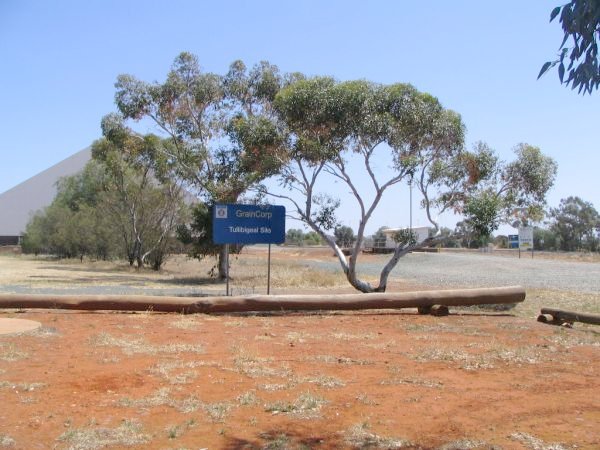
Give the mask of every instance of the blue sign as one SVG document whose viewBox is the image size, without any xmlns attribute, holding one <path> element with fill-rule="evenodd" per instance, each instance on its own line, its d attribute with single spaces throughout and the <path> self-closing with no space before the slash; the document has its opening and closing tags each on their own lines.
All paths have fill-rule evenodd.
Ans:
<svg viewBox="0 0 600 450">
<path fill-rule="evenodd" d="M 261 243 L 283 243 L 285 239 L 285 207 L 276 205 L 253 205 L 231 204 L 215 204 L 213 210 L 213 242 L 217 244 L 231 244 L 238 243 L 242 244 Z"/>
<path fill-rule="evenodd" d="M 509 248 L 518 248 L 519 246 L 519 235 L 508 235 Z"/>
</svg>

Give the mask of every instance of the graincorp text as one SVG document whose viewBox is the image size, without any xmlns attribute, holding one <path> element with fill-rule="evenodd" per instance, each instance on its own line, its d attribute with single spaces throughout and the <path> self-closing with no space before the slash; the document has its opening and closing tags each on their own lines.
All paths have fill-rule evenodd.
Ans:
<svg viewBox="0 0 600 450">
<path fill-rule="evenodd" d="M 272 212 L 260 210 L 260 209 L 252 211 L 245 211 L 237 209 L 235 212 L 236 217 L 241 218 L 253 218 L 270 220 L 272 217 Z"/>
</svg>

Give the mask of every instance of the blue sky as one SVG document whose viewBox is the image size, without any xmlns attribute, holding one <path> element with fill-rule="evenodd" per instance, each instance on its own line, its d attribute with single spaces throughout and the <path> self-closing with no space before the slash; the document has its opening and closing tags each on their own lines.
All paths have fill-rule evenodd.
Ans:
<svg viewBox="0 0 600 450">
<path fill-rule="evenodd" d="M 559 163 L 558 179 L 547 200 L 555 207 L 561 198 L 576 194 L 600 208 L 598 127 L 600 123 L 600 92 L 584 97 L 560 85 L 554 72 L 536 81 L 540 66 L 555 55 L 562 36 L 558 23 L 548 24 L 550 10 L 561 2 L 401 1 L 165 1 L 33 1 L 0 0 L 0 193 L 83 148 L 99 137 L 101 116 L 114 110 L 114 83 L 118 74 L 129 73 L 147 81 L 162 81 L 177 54 L 185 50 L 197 54 L 204 70 L 223 74 L 231 62 L 240 58 L 250 65 L 264 59 L 279 66 L 282 71 L 299 71 L 311 75 L 331 75 L 339 79 L 366 79 L 382 83 L 407 82 L 438 97 L 444 106 L 460 113 L 467 128 L 467 146 L 483 139 L 508 160 L 513 146 L 523 141 L 538 146 Z M 395 226 L 408 224 L 408 190 L 400 187 L 387 198 L 369 231 L 381 225 Z M 345 206 L 340 211 L 343 222 L 353 226 L 351 206 Z M 451 226 L 456 219 L 448 217 L 444 223 Z M 415 223 L 425 223 L 415 212 Z"/>
</svg>

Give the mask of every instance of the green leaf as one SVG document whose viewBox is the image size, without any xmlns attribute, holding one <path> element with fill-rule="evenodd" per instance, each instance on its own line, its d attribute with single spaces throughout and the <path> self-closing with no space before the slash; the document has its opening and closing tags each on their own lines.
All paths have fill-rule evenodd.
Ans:
<svg viewBox="0 0 600 450">
<path fill-rule="evenodd" d="M 556 16 L 560 13 L 561 7 L 560 5 L 552 10 L 550 18 L 550 22 L 552 22 Z"/>
<path fill-rule="evenodd" d="M 537 79 L 538 79 L 552 66 L 552 62 L 546 62 L 542 67 L 538 75 Z"/>
<path fill-rule="evenodd" d="M 559 77 L 559 78 L 562 84 L 563 80 L 565 71 L 565 67 L 563 63 L 561 62 L 558 69 Z"/>
</svg>

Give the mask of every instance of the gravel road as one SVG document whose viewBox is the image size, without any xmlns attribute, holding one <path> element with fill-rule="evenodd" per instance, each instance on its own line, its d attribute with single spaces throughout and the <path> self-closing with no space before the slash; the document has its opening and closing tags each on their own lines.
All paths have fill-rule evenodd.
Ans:
<svg viewBox="0 0 600 450">
<path fill-rule="evenodd" d="M 539 288 L 590 293 L 600 293 L 600 263 L 573 262 L 531 258 L 527 256 L 520 259 L 515 257 L 486 255 L 482 254 L 433 253 L 413 253 L 402 258 L 392 273 L 390 277 L 420 284 L 427 284 L 440 287 L 484 287 L 518 285 L 528 288 Z M 384 255 L 377 257 L 377 262 L 359 262 L 359 273 L 368 276 L 378 275 L 387 259 Z M 328 270 L 340 270 L 336 260 L 329 262 L 310 261 L 318 268 Z"/>
</svg>

